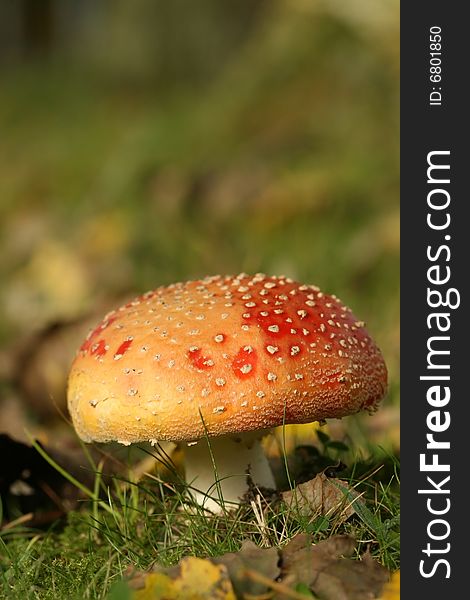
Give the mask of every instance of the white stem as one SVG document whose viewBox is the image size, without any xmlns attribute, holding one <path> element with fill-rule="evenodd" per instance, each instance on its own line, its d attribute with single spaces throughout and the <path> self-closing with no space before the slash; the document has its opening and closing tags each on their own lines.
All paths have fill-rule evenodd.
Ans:
<svg viewBox="0 0 470 600">
<path fill-rule="evenodd" d="M 214 512 L 220 512 L 222 508 L 221 492 L 223 503 L 227 509 L 233 508 L 248 490 L 247 479 L 248 471 L 255 486 L 275 489 L 275 482 L 267 459 L 258 437 L 254 437 L 253 434 L 242 434 L 236 440 L 227 436 L 199 440 L 197 444 L 185 448 L 185 459 L 186 481 L 191 487 L 191 493 L 197 503 L 205 508 Z M 214 458 L 217 475 L 217 481 L 209 447 L 209 443 Z"/>
</svg>

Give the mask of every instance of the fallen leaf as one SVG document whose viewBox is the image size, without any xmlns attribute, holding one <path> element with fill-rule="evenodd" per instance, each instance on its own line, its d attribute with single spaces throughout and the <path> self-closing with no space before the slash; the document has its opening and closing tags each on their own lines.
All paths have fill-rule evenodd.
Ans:
<svg viewBox="0 0 470 600">
<path fill-rule="evenodd" d="M 324 473 L 320 473 L 314 479 L 298 485 L 293 489 L 282 493 L 282 498 L 288 507 L 297 509 L 301 515 L 306 516 L 320 515 L 325 516 L 338 516 L 339 522 L 343 522 L 355 513 L 354 504 L 361 501 L 356 491 L 344 481 L 339 479 L 326 477 Z M 351 498 L 355 498 L 355 502 L 351 502 Z"/>
<path fill-rule="evenodd" d="M 250 541 L 245 541 L 239 552 L 226 554 L 220 557 L 204 559 L 190 557 L 182 559 L 176 567 L 164 568 L 156 565 L 150 572 L 133 572 L 128 575 L 128 584 L 133 591 L 132 600 L 151 600 L 155 599 L 176 600 L 205 600 L 211 598 L 223 600 L 238 600 L 257 599 L 284 600 L 314 597 L 323 600 L 363 600 L 378 598 L 390 573 L 367 553 L 359 560 L 349 558 L 355 553 L 356 541 L 349 535 L 337 535 L 315 545 L 308 534 L 298 534 L 283 549 L 269 548 L 260 548 Z M 383 600 L 396 600 L 393 596 L 384 596 Z"/>
<path fill-rule="evenodd" d="M 143 578 L 137 579 L 130 583 L 131 587 L 143 586 L 133 592 L 132 599 L 135 600 L 237 600 L 226 567 L 222 564 L 216 565 L 209 560 L 193 557 L 187 557 L 182 559 L 177 567 L 167 569 L 157 568 L 156 572 L 149 573 Z"/>
<path fill-rule="evenodd" d="M 143 581 L 144 589 L 136 590 L 132 595 L 133 600 L 149 600 L 153 599 L 164 598 L 167 600 L 177 600 L 178 597 L 174 582 L 170 577 L 162 573 L 149 573 Z"/>
<path fill-rule="evenodd" d="M 388 571 L 371 558 L 367 553 L 359 560 L 352 560 L 348 558 L 353 554 L 355 547 L 355 541 L 351 536 L 343 535 L 334 536 L 315 545 L 312 544 L 311 537 L 305 534 L 299 534 L 282 551 L 281 575 L 283 583 L 287 585 L 292 589 L 298 589 L 300 585 L 306 585 L 320 600 L 362 600 L 378 597 L 388 577 Z M 274 596 L 273 600 L 283 600 L 287 596 L 279 595 Z"/>
<path fill-rule="evenodd" d="M 280 570 L 278 565 L 279 561 L 279 551 L 275 548 L 260 548 L 247 539 L 242 545 L 240 551 L 236 553 L 229 553 L 211 560 L 216 564 L 221 564 L 225 565 L 231 579 L 233 587 L 237 597 L 243 598 L 249 595 L 254 596 L 265 594 L 269 591 L 269 587 L 264 583 L 252 579 L 254 578 L 247 577 L 247 570 L 259 573 L 273 581 L 279 576 Z"/>
</svg>

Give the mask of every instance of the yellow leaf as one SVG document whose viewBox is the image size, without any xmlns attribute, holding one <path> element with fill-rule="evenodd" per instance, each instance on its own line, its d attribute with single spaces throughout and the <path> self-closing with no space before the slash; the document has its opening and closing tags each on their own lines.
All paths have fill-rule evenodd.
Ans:
<svg viewBox="0 0 470 600">
<path fill-rule="evenodd" d="M 392 576 L 389 582 L 385 584 L 383 589 L 382 594 L 379 600 L 400 600 L 400 572 L 398 569 Z"/>
<path fill-rule="evenodd" d="M 152 573 L 145 576 L 145 588 L 135 591 L 132 596 L 133 600 L 155 600 L 159 598 L 165 598 L 165 600 L 178 600 L 178 593 L 171 578 L 162 573 Z"/>
<path fill-rule="evenodd" d="M 145 588 L 134 591 L 132 598 L 138 600 L 236 600 L 232 585 L 224 565 L 213 565 L 210 561 L 193 557 L 188 557 L 181 560 L 176 569 L 168 570 L 164 573 L 158 572 L 145 575 Z"/>
</svg>

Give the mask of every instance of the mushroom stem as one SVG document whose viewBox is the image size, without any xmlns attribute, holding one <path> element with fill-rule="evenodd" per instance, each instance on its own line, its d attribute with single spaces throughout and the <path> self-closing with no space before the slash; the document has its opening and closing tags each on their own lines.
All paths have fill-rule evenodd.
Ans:
<svg viewBox="0 0 470 600">
<path fill-rule="evenodd" d="M 185 458 L 186 480 L 191 487 L 191 493 L 196 502 L 205 508 L 213 512 L 221 512 L 224 506 L 228 509 L 233 508 L 235 504 L 239 504 L 241 499 L 248 490 L 248 472 L 255 486 L 272 489 L 276 487 L 273 475 L 268 461 L 260 442 L 260 432 L 239 435 L 235 438 L 227 436 L 223 436 L 200 440 L 195 444 L 185 448 Z M 216 473 L 215 473 L 212 455 L 214 458 Z"/>
</svg>

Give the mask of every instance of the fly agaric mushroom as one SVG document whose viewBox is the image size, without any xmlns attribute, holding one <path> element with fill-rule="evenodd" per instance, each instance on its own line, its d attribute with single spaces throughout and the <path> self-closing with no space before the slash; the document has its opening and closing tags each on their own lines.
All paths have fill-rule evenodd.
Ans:
<svg viewBox="0 0 470 600">
<path fill-rule="evenodd" d="M 256 486 L 275 488 L 274 479 L 259 440 L 269 429 L 283 424 L 304 423 L 350 415 L 362 409 L 373 411 L 387 389 L 387 372 L 382 355 L 360 321 L 336 297 L 323 294 L 316 286 L 299 284 L 288 278 L 241 274 L 237 276 L 215 276 L 159 288 L 143 295 L 108 315 L 89 335 L 79 350 L 69 375 L 68 404 L 75 428 L 83 440 L 102 442 L 117 441 L 123 444 L 146 441 L 186 442 L 185 456 L 186 480 L 198 490 L 194 495 L 199 503 L 213 510 L 220 510 L 218 495 L 222 492 L 224 502 L 238 502 L 248 489 L 247 472 Z M 215 479 L 213 457 L 216 465 L 217 485 Z"/>
</svg>

